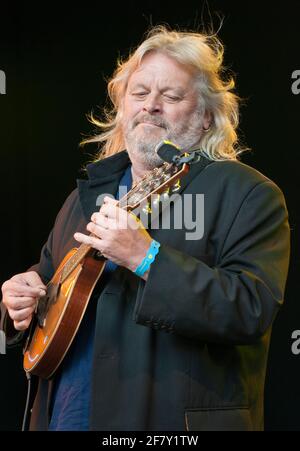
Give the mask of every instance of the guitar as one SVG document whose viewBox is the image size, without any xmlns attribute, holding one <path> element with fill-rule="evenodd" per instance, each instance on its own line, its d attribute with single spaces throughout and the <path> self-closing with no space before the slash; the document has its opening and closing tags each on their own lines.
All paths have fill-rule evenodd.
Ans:
<svg viewBox="0 0 300 451">
<path fill-rule="evenodd" d="M 24 356 L 23 365 L 25 372 L 47 379 L 51 378 L 60 365 L 70 346 L 77 332 L 85 312 L 92 293 L 103 272 L 107 261 L 100 252 L 85 244 L 81 244 L 78 248 L 73 248 L 68 252 L 59 265 L 53 277 L 47 285 L 46 295 L 39 299 L 34 319 L 24 347 Z M 120 199 L 117 205 L 122 208 L 132 212 L 143 205 L 147 207 L 152 196 L 158 197 L 161 193 L 176 192 L 180 186 L 180 179 L 189 171 L 189 163 L 176 164 L 165 162 L 161 166 L 151 171 L 142 179 L 124 196 Z M 172 143 L 165 143 L 165 147 Z"/>
</svg>

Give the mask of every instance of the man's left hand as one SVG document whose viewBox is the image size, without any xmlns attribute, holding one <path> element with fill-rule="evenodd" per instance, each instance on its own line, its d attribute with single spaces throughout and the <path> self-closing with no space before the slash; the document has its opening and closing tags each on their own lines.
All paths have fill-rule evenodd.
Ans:
<svg viewBox="0 0 300 451">
<path fill-rule="evenodd" d="M 152 239 L 140 220 L 133 214 L 117 206 L 118 201 L 106 196 L 99 212 L 95 212 L 91 217 L 91 221 L 87 226 L 87 230 L 93 234 L 91 237 L 81 233 L 75 233 L 74 238 L 81 243 L 84 243 L 100 251 L 103 256 L 119 265 L 127 268 L 133 272 L 145 257 L 151 243 Z"/>
</svg>

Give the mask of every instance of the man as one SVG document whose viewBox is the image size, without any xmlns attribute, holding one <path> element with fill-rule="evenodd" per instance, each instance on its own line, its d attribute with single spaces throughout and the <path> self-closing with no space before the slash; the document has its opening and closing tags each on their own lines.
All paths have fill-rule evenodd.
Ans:
<svg viewBox="0 0 300 451">
<path fill-rule="evenodd" d="M 7 308 L 6 329 L 11 343 L 16 343 L 30 324 L 39 297 L 45 293 L 46 285 L 65 254 L 77 243 L 86 243 L 100 251 L 111 263 L 105 281 L 96 288 L 76 338 L 52 381 L 40 380 L 32 412 L 31 429 L 158 430 L 263 430 L 263 397 L 265 373 L 272 323 L 283 300 L 289 260 L 289 233 L 288 216 L 282 192 L 272 181 L 256 170 L 237 160 L 241 149 L 237 146 L 238 98 L 232 93 L 233 81 L 221 79 L 223 47 L 215 36 L 171 31 L 159 26 L 153 30 L 128 60 L 120 64 L 107 88 L 114 107 L 107 124 L 94 120 L 103 132 L 89 140 L 103 143 L 102 152 L 95 162 L 87 166 L 88 180 L 79 180 L 77 189 L 69 196 L 57 217 L 54 227 L 42 251 L 40 263 L 23 274 L 19 274 L 2 284 L 3 302 Z M 132 214 L 118 208 L 116 200 L 106 196 L 100 210 L 96 206 L 99 195 L 117 193 L 120 186 L 137 182 L 149 171 L 163 163 L 154 150 L 166 138 L 185 150 L 197 149 L 201 158 L 183 179 L 180 194 L 184 207 L 188 196 L 204 195 L 204 233 L 201 239 L 187 239 L 185 228 L 146 229 Z M 149 260 L 149 250 L 154 250 L 154 262 Z"/>
</svg>

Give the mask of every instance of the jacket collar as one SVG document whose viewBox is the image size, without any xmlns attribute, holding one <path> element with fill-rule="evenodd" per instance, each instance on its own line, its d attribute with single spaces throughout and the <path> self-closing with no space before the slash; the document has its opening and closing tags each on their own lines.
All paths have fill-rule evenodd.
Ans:
<svg viewBox="0 0 300 451">
<path fill-rule="evenodd" d="M 88 164 L 86 169 L 87 169 L 88 180 L 77 179 L 77 182 L 79 197 L 85 218 L 89 223 L 92 213 L 99 210 L 102 202 L 100 196 L 103 194 L 110 194 L 114 196 L 116 195 L 120 180 L 130 161 L 127 151 L 125 150 L 120 152 L 95 163 Z M 182 193 L 197 174 L 198 174 L 208 165 L 213 162 L 202 155 L 199 162 L 192 165 L 191 166 L 188 173 L 181 179 L 181 186 L 177 193 Z"/>
<path fill-rule="evenodd" d="M 177 192 L 178 194 L 183 192 L 195 177 L 210 164 L 214 162 L 214 160 L 211 160 L 207 158 L 204 154 L 201 154 L 201 158 L 198 162 L 191 165 L 190 164 L 189 170 L 187 174 L 183 176 L 180 182 L 180 188 Z"/>
<path fill-rule="evenodd" d="M 85 219 L 89 223 L 92 214 L 100 209 L 103 199 L 103 195 L 116 195 L 120 180 L 124 172 L 130 161 L 127 151 L 124 150 L 120 152 L 95 163 L 88 164 L 86 168 L 87 170 L 88 180 L 78 179 L 77 184 L 79 196 L 79 199 Z"/>
<path fill-rule="evenodd" d="M 126 150 L 124 150 L 106 158 L 95 163 L 88 164 L 86 168 L 88 176 L 90 181 L 90 185 L 93 186 L 100 184 L 100 185 L 104 182 L 106 183 L 109 179 L 113 179 L 117 176 L 120 171 L 124 171 L 130 162 L 128 154 Z"/>
</svg>

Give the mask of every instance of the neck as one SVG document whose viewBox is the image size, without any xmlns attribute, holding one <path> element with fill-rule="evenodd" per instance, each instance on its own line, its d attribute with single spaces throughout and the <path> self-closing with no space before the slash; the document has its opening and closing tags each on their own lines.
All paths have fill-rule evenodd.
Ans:
<svg viewBox="0 0 300 451">
<path fill-rule="evenodd" d="M 133 182 L 137 183 L 141 179 L 142 179 L 144 175 L 148 172 L 144 167 L 143 165 L 137 163 L 132 161 L 132 165 L 131 169 Z"/>
</svg>

